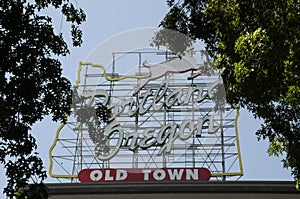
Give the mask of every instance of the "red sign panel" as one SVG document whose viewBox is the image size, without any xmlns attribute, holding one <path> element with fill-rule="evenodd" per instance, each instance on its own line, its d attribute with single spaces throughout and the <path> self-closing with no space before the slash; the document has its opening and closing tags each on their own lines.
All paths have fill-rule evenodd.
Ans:
<svg viewBox="0 0 300 199">
<path fill-rule="evenodd" d="M 79 172 L 78 177 L 81 182 L 142 182 L 165 181 L 207 181 L 210 179 L 211 175 L 210 171 L 205 168 L 145 168 L 135 168 L 105 169 L 100 168 L 98 169 L 84 169 Z"/>
</svg>

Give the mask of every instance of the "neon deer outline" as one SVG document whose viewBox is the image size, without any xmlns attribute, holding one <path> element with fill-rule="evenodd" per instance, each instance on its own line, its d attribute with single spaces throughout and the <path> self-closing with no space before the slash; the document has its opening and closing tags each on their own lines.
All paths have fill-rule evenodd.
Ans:
<svg viewBox="0 0 300 199">
<path fill-rule="evenodd" d="M 145 78 L 141 85 L 138 86 L 133 95 L 136 96 L 139 91 L 150 81 L 158 79 L 168 74 L 177 73 L 184 73 L 190 71 L 195 71 L 200 70 L 200 67 L 204 65 L 200 64 L 202 65 L 197 64 L 196 60 L 193 56 L 187 55 L 184 56 L 175 58 L 169 61 L 162 62 L 157 64 L 151 65 L 145 60 L 142 65 L 144 67 L 149 68 L 151 76 Z M 193 76 L 187 79 L 192 79 L 196 77 Z M 201 73 L 197 73 L 197 76 L 201 75 Z"/>
</svg>

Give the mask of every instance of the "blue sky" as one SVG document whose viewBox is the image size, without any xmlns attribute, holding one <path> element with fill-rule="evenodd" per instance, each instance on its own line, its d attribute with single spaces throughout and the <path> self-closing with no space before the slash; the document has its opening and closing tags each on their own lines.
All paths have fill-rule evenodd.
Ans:
<svg viewBox="0 0 300 199">
<path fill-rule="evenodd" d="M 112 0 L 108 1 L 76 0 L 78 6 L 84 9 L 87 15 L 87 21 L 83 24 L 84 42 L 81 48 L 77 48 L 71 49 L 71 55 L 61 59 L 64 67 L 64 75 L 74 82 L 78 65 L 80 61 L 84 61 L 89 52 L 93 50 L 97 45 L 112 36 L 131 29 L 149 27 L 157 27 L 167 12 L 168 8 L 165 1 L 161 0 Z M 239 126 L 240 140 L 243 164 L 245 174 L 240 180 L 292 180 L 289 170 L 283 168 L 281 160 L 283 158 L 269 157 L 266 152 L 268 145 L 267 141 L 262 141 L 258 142 L 256 137 L 255 132 L 260 126 L 260 122 L 254 119 L 246 110 L 242 110 L 239 122 Z M 36 124 L 33 129 L 33 135 L 37 138 L 38 150 L 42 158 L 47 169 L 49 165 L 48 154 L 48 150 L 53 140 L 55 132 L 59 124 L 53 123 L 49 117 L 43 121 Z M 0 189 L 3 189 L 5 180 L 4 171 L 2 165 L 0 167 Z M 62 31 L 68 36 L 68 24 L 62 23 Z M 54 22 L 58 30 L 60 26 L 60 16 Z M 49 177 L 46 182 L 59 182 Z"/>
</svg>

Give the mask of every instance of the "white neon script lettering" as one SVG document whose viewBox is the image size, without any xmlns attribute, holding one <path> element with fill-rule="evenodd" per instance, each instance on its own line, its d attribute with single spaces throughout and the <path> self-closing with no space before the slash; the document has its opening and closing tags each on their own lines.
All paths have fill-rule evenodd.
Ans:
<svg viewBox="0 0 300 199">
<path fill-rule="evenodd" d="M 168 84 L 168 80 L 165 80 L 155 92 L 150 88 L 144 93 L 139 97 L 139 103 L 135 102 L 135 98 L 124 99 L 121 104 L 112 103 L 108 108 L 112 111 L 112 116 L 108 119 L 111 121 L 127 110 L 127 115 L 131 117 L 138 113 L 138 114 L 143 115 L 150 110 L 156 111 L 161 109 L 165 105 L 168 107 L 172 107 L 176 102 L 180 105 L 187 105 L 191 102 L 194 95 L 196 94 L 196 98 L 194 99 L 196 103 L 201 103 L 204 99 L 213 97 L 215 91 L 214 89 L 223 82 L 217 81 L 209 87 L 206 93 L 203 88 L 199 86 L 197 87 L 179 88 L 174 90 L 166 96 L 165 102 L 163 96 L 165 96 L 167 91 Z"/>
<path fill-rule="evenodd" d="M 145 149 L 155 145 L 156 144 L 160 146 L 160 151 L 159 149 L 158 156 L 164 153 L 168 153 L 171 151 L 174 141 L 178 138 L 184 140 L 191 138 L 194 131 L 196 136 L 201 136 L 203 126 L 207 121 L 208 125 L 208 133 L 212 134 L 216 132 L 219 128 L 219 126 L 214 127 L 214 119 L 211 115 L 203 118 L 199 118 L 197 123 L 195 124 L 190 120 L 184 121 L 182 125 L 172 124 L 168 124 L 161 127 L 156 134 L 156 138 L 154 135 L 155 129 L 153 128 L 149 128 L 144 130 L 142 139 L 141 137 L 140 139 L 137 131 L 132 132 L 125 137 L 125 142 L 124 146 L 129 146 L 129 150 L 134 150 L 139 147 Z M 120 125 L 115 121 L 111 122 L 105 129 L 105 135 L 108 137 L 114 133 L 119 133 L 117 143 L 113 151 L 108 154 L 102 155 L 98 155 L 97 158 L 101 160 L 109 160 L 117 154 L 120 149 L 122 145 L 124 133 Z M 190 129 L 189 133 L 185 133 L 185 129 Z M 189 128 L 186 127 L 189 126 Z"/>
<path fill-rule="evenodd" d="M 133 98 L 123 100 L 121 104 L 110 103 L 109 109 L 112 111 L 112 115 L 109 119 L 110 123 L 105 128 L 105 135 L 108 139 L 115 133 L 119 133 L 117 143 L 114 148 L 109 154 L 97 155 L 97 158 L 101 160 L 109 160 L 117 154 L 123 144 L 124 134 L 122 127 L 115 119 L 127 109 L 127 115 L 131 117 L 137 114 L 143 115 L 151 109 L 154 111 L 160 110 L 164 105 L 170 107 L 177 103 L 180 105 L 187 105 L 194 99 L 196 103 L 201 103 L 204 99 L 213 97 L 216 87 L 223 82 L 218 81 L 211 85 L 205 93 L 202 87 L 193 87 L 176 89 L 166 96 L 165 101 L 162 100 L 166 94 L 168 85 L 168 80 L 165 80 L 155 92 L 151 89 L 149 89 L 140 96 L 138 104 Z M 127 134 L 125 138 L 125 142 L 124 146 L 129 146 L 130 151 L 139 148 L 146 149 L 156 144 L 160 146 L 159 155 L 170 152 L 173 144 L 176 139 L 187 140 L 194 134 L 196 136 L 201 136 L 202 130 L 205 123 L 208 123 L 207 128 L 208 128 L 207 132 L 211 134 L 216 133 L 221 126 L 214 126 L 215 122 L 213 116 L 209 115 L 202 118 L 199 118 L 196 124 L 191 120 L 184 120 L 181 125 L 175 124 L 171 124 L 163 125 L 156 134 L 154 128 L 148 128 L 143 131 L 143 137 L 139 138 L 139 133 L 135 131 Z M 196 98 L 192 97 L 197 94 Z"/>
</svg>

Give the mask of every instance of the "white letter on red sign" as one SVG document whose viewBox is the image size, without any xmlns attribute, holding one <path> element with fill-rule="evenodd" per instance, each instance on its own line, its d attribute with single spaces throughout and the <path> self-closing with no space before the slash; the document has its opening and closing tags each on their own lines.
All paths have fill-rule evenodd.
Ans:
<svg viewBox="0 0 300 199">
<path fill-rule="evenodd" d="M 195 180 L 198 180 L 198 169 L 194 169 L 194 171 L 191 170 L 193 169 L 186 169 L 186 180 L 191 180 L 192 177 L 194 181 Z"/>
<path fill-rule="evenodd" d="M 97 181 L 101 180 L 102 176 L 102 172 L 99 170 L 93 170 L 90 174 L 90 179 L 93 181 Z"/>
<path fill-rule="evenodd" d="M 183 169 L 179 169 L 179 173 L 177 169 L 168 169 L 168 173 L 170 178 L 170 180 L 181 180 L 183 172 Z"/>
<path fill-rule="evenodd" d="M 163 170 L 158 169 L 154 171 L 153 176 L 155 180 L 159 180 L 159 181 L 164 179 L 166 175 L 165 171 Z"/>
<path fill-rule="evenodd" d="M 116 180 L 118 181 L 125 180 L 127 177 L 128 176 L 127 171 L 123 170 L 117 170 L 116 173 Z"/>
<path fill-rule="evenodd" d="M 106 170 L 105 173 L 105 180 L 107 181 L 111 180 L 112 181 L 113 180 L 113 176 L 110 176 L 110 170 Z"/>
<path fill-rule="evenodd" d="M 151 172 L 151 170 L 142 170 L 142 171 L 144 174 L 144 180 L 149 180 L 149 175 Z"/>
</svg>

